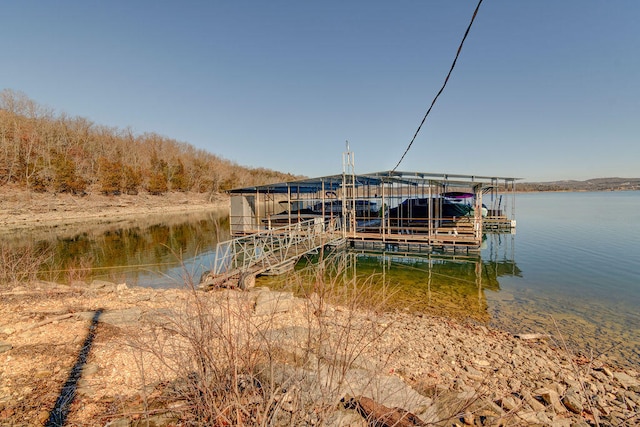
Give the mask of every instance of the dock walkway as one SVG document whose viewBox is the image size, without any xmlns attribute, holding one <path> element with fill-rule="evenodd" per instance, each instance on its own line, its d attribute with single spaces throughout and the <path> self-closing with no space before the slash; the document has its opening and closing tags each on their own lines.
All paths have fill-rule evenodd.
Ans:
<svg viewBox="0 0 640 427">
<path fill-rule="evenodd" d="M 226 286 L 237 286 L 244 289 L 251 286 L 250 281 L 260 274 L 279 274 L 293 267 L 300 257 L 328 245 L 336 245 L 345 240 L 337 220 L 326 221 L 317 218 L 275 228 L 219 243 L 216 248 L 214 269 L 204 274 L 200 282 L 200 288 L 206 290 L 217 287 Z"/>
</svg>

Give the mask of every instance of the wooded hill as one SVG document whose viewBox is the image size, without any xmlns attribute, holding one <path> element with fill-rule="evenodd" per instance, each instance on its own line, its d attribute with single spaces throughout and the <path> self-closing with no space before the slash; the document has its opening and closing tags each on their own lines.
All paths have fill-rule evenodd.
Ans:
<svg viewBox="0 0 640 427">
<path fill-rule="evenodd" d="M 244 167 L 182 142 L 152 133 L 136 135 L 129 129 L 121 129 L 98 125 L 85 118 L 58 114 L 37 104 L 23 94 L 9 90 L 0 91 L 0 186 L 14 186 L 32 191 L 82 194 L 93 191 L 114 195 L 123 193 L 136 194 L 140 191 L 147 191 L 152 194 L 162 194 L 169 191 L 217 192 L 237 187 L 286 181 L 298 178 L 292 175 L 261 168 Z"/>
<path fill-rule="evenodd" d="M 611 177 L 609 178 L 598 178 L 581 181 L 574 180 L 570 180 L 546 182 L 519 182 L 516 186 L 519 191 L 615 191 L 640 190 L 640 178 L 625 178 Z"/>
</svg>

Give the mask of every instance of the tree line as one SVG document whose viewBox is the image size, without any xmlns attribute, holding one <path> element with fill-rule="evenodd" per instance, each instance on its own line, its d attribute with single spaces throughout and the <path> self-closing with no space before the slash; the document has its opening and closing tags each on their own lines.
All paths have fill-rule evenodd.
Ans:
<svg viewBox="0 0 640 427">
<path fill-rule="evenodd" d="M 143 191 L 158 195 L 170 191 L 212 193 L 224 191 L 232 188 L 286 181 L 298 178 L 292 175 L 263 168 L 252 168 L 244 167 L 186 143 L 153 133 L 135 134 L 129 129 L 121 129 L 96 124 L 85 118 L 56 113 L 50 109 L 42 107 L 22 93 L 4 89 L 0 94 L 0 186 L 15 186 L 31 191 L 82 194 L 96 190 L 106 195 L 133 194 Z"/>
</svg>

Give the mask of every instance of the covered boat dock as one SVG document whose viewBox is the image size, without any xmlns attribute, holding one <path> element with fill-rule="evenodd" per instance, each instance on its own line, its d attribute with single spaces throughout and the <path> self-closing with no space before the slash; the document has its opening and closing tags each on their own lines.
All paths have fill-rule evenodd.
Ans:
<svg viewBox="0 0 640 427">
<path fill-rule="evenodd" d="M 478 250 L 481 246 L 484 232 L 488 230 L 515 231 L 515 185 L 518 178 L 412 172 L 387 171 L 364 174 L 341 174 L 231 190 L 230 227 L 233 236 L 245 236 L 310 220 L 320 228 L 340 229 L 345 242 L 356 248 L 426 252 L 434 250 Z"/>
</svg>

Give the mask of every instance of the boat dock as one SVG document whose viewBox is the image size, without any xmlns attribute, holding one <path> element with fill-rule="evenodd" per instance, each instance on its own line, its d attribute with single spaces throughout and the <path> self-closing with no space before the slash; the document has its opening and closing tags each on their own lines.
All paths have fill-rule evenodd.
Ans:
<svg viewBox="0 0 640 427">
<path fill-rule="evenodd" d="M 515 228 L 515 178 L 509 178 L 409 172 L 380 172 L 369 174 L 342 174 L 231 190 L 230 228 L 233 236 L 249 235 L 276 227 L 313 219 L 338 221 L 347 242 L 375 242 L 386 245 L 403 244 L 415 244 L 435 250 L 477 250 L 481 246 L 483 234 L 489 231 L 503 231 L 512 232 Z"/>
<path fill-rule="evenodd" d="M 231 233 L 236 239 L 218 244 L 215 267 L 200 283 L 205 287 L 217 286 L 226 281 L 237 279 L 242 287 L 245 276 L 254 277 L 258 274 L 274 274 L 292 266 L 303 255 L 326 245 L 345 244 L 349 247 L 390 251 L 423 252 L 452 252 L 467 253 L 480 251 L 486 233 L 501 232 L 515 233 L 515 178 L 390 171 L 356 175 L 351 168 L 345 166 L 343 174 L 231 190 L 230 223 Z"/>
</svg>

